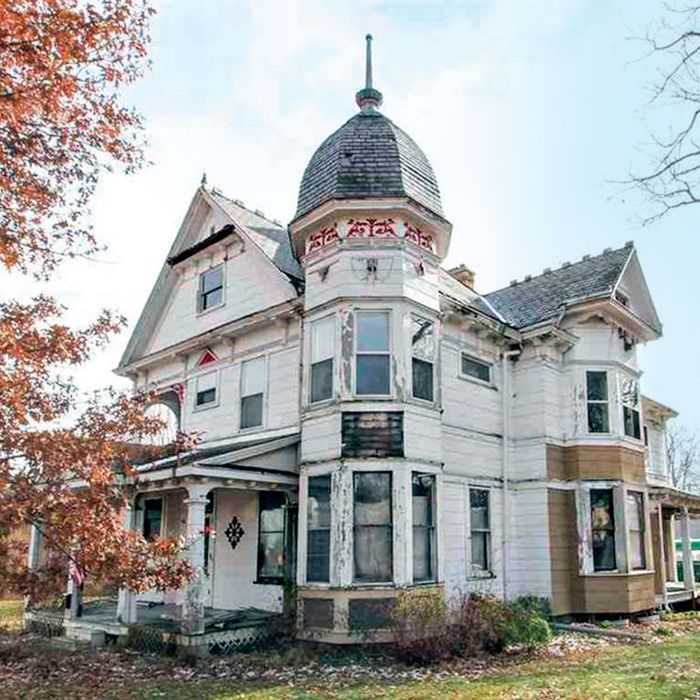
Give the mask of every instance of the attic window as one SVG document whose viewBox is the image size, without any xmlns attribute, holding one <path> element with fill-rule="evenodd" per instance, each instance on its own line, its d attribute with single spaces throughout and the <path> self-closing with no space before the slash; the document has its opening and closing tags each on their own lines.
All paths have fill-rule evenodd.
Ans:
<svg viewBox="0 0 700 700">
<path fill-rule="evenodd" d="M 622 306 L 627 307 L 628 307 L 629 303 L 629 298 L 621 292 L 617 291 L 615 294 L 615 298 Z"/>
<path fill-rule="evenodd" d="M 198 308 L 200 312 L 219 306 L 223 304 L 223 288 L 224 284 L 223 271 L 223 264 L 220 264 L 200 274 L 199 279 Z"/>
<path fill-rule="evenodd" d="M 461 371 L 462 375 L 471 377 L 485 383 L 491 383 L 491 365 L 476 359 L 462 352 L 461 357 Z"/>
</svg>

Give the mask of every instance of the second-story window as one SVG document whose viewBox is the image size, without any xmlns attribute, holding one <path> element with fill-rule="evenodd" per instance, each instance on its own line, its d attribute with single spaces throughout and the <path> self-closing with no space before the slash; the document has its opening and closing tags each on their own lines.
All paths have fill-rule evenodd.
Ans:
<svg viewBox="0 0 700 700">
<path fill-rule="evenodd" d="M 201 312 L 223 304 L 224 271 L 222 263 L 200 274 L 199 279 L 198 302 L 198 311 Z"/>
<path fill-rule="evenodd" d="M 638 382 L 634 379 L 629 379 L 624 381 L 622 389 L 623 418 L 624 430 L 625 435 L 641 440 L 641 431 L 639 401 L 639 391 Z"/>
<path fill-rule="evenodd" d="M 263 407 L 265 376 L 265 357 L 261 357 L 241 363 L 241 404 L 240 425 L 241 429 L 256 427 L 262 425 L 263 419 Z"/>
<path fill-rule="evenodd" d="M 431 321 L 412 314 L 411 319 L 412 374 L 412 391 L 413 397 L 432 402 L 434 397 L 434 325 Z"/>
<path fill-rule="evenodd" d="M 608 381 L 607 371 L 586 371 L 587 423 L 589 433 L 605 433 L 609 432 Z"/>
<path fill-rule="evenodd" d="M 356 319 L 356 394 L 382 396 L 390 394 L 390 378 L 391 374 L 390 363 L 390 314 L 386 311 L 357 311 Z"/>
<path fill-rule="evenodd" d="M 330 399 L 333 391 L 333 366 L 335 326 L 335 320 L 333 316 L 328 317 L 314 321 L 311 325 L 311 359 L 310 382 L 310 402 L 313 403 Z"/>
<path fill-rule="evenodd" d="M 217 372 L 211 372 L 197 377 L 196 382 L 196 387 L 195 408 L 201 408 L 214 406 L 218 403 L 217 392 Z"/>
<path fill-rule="evenodd" d="M 475 358 L 465 353 L 461 353 L 461 371 L 462 375 L 474 378 L 482 382 L 490 384 L 491 382 L 491 365 Z"/>
</svg>

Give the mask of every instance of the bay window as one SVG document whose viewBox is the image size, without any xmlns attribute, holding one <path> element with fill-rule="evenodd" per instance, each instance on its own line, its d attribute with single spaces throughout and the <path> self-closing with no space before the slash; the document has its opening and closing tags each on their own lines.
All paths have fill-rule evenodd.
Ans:
<svg viewBox="0 0 700 700">
<path fill-rule="evenodd" d="M 489 572 L 491 567 L 491 522 L 489 489 L 470 488 L 469 492 L 470 506 L 471 563 L 472 573 L 477 575 Z"/>
<path fill-rule="evenodd" d="M 286 500 L 283 493 L 275 492 L 259 492 L 258 556 L 257 563 L 257 581 L 277 583 L 282 582 L 284 577 L 285 506 Z"/>
<path fill-rule="evenodd" d="M 391 582 L 393 574 L 392 517 L 392 499 L 391 495 L 392 477 L 390 472 L 354 472 L 353 530 L 354 536 L 354 581 L 359 582 Z"/>
<path fill-rule="evenodd" d="M 335 348 L 335 320 L 333 316 L 329 316 L 311 323 L 311 357 L 310 380 L 310 403 L 331 399 L 333 390 L 333 360 Z"/>
<path fill-rule="evenodd" d="M 617 569 L 615 542 L 615 523 L 613 489 L 607 488 L 603 489 L 590 489 L 590 495 L 591 531 L 592 539 L 593 571 L 611 571 Z"/>
<path fill-rule="evenodd" d="M 307 520 L 307 582 L 329 582 L 330 544 L 331 510 L 330 504 L 331 494 L 331 475 L 308 477 Z"/>
<path fill-rule="evenodd" d="M 644 497 L 643 493 L 635 491 L 627 491 L 625 505 L 628 531 L 629 553 L 629 558 L 630 568 L 634 570 L 646 569 L 645 527 L 644 504 Z"/>
<path fill-rule="evenodd" d="M 261 426 L 263 421 L 263 406 L 265 379 L 265 357 L 261 357 L 241 363 L 241 397 L 240 428 L 243 429 Z"/>
<path fill-rule="evenodd" d="M 434 325 L 431 321 L 412 314 L 411 319 L 412 378 L 412 397 L 432 402 L 434 391 L 434 359 L 435 355 L 434 344 Z"/>
<path fill-rule="evenodd" d="M 382 396 L 390 394 L 391 359 L 390 348 L 390 315 L 388 311 L 359 311 L 355 313 L 356 325 L 355 364 L 356 373 L 355 380 L 356 395 L 373 395 Z"/>
<path fill-rule="evenodd" d="M 436 579 L 435 570 L 435 476 L 426 474 L 413 474 L 412 481 L 412 522 L 413 544 L 413 582 L 419 582 L 432 581 Z"/>
<path fill-rule="evenodd" d="M 607 371 L 586 371 L 587 424 L 589 433 L 609 433 L 608 378 Z"/>
<path fill-rule="evenodd" d="M 639 386 L 636 379 L 628 379 L 623 382 L 622 391 L 623 417 L 624 435 L 640 440 L 641 438 Z"/>
</svg>

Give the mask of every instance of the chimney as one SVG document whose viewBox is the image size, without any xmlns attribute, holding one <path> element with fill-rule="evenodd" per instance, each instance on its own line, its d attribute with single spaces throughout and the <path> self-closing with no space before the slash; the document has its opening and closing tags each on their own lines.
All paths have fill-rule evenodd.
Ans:
<svg viewBox="0 0 700 700">
<path fill-rule="evenodd" d="M 462 264 L 448 270 L 449 274 L 464 285 L 473 289 L 475 281 L 475 273 L 465 265 Z"/>
</svg>

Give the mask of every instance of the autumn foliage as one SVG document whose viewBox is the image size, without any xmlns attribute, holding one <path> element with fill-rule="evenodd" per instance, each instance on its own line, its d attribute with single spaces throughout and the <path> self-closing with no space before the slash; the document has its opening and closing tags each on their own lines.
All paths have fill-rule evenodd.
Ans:
<svg viewBox="0 0 700 700">
<path fill-rule="evenodd" d="M 68 373 L 86 362 L 94 350 L 105 344 L 124 326 L 124 320 L 107 311 L 84 329 L 71 329 L 60 321 L 64 310 L 56 300 L 41 296 L 26 303 L 10 300 L 0 302 L 0 593 L 12 591 L 39 598 L 62 588 L 70 561 L 89 579 L 137 589 L 181 586 L 192 570 L 178 555 L 182 543 L 167 541 L 146 542 L 139 533 L 123 529 L 122 510 L 133 488 L 134 443 L 158 432 L 163 426 L 143 412 L 152 397 L 127 395 L 112 391 L 94 398 L 83 397 Z M 117 165 L 131 171 L 143 160 L 139 115 L 120 103 L 120 88 L 138 78 L 145 66 L 151 8 L 142 0 L 0 0 L 0 261 L 4 266 L 2 289 L 18 274 L 50 275 L 64 256 L 89 255 L 98 245 L 89 228 L 88 204 L 101 170 Z M 47 552 L 34 572 L 27 568 L 26 539 L 17 537 L 30 523 L 40 527 Z"/>
</svg>

